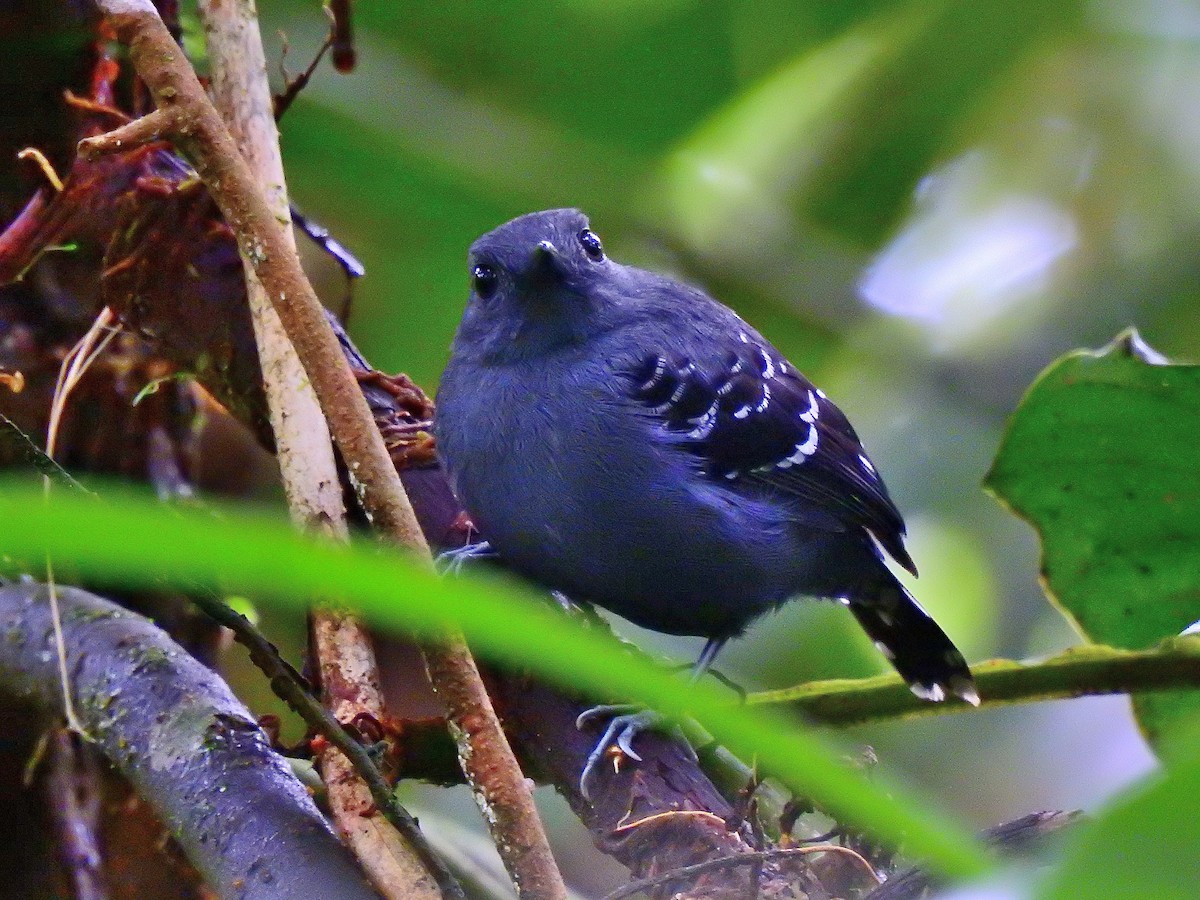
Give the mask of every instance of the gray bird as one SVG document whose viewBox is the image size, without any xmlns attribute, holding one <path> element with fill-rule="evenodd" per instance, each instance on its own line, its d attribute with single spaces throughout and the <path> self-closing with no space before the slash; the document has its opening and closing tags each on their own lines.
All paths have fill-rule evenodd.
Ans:
<svg viewBox="0 0 1200 900">
<path fill-rule="evenodd" d="M 438 390 L 435 429 L 439 450 L 454 491 L 488 543 L 511 568 L 578 601 L 592 602 L 653 631 L 709 638 L 694 672 L 701 675 L 727 640 L 742 633 L 753 619 L 796 596 L 832 598 L 844 604 L 917 695 L 935 701 L 952 694 L 977 704 L 973 678 L 959 650 L 887 568 L 885 553 L 916 574 L 903 542 L 905 524 L 847 419 L 830 400 L 736 313 L 692 286 L 610 260 L 582 212 L 565 208 L 520 216 L 479 238 L 469 250 L 471 294 Z M 641 721 L 626 716 L 609 728 L 597 749 L 599 755 L 615 735 L 626 752 Z"/>
</svg>

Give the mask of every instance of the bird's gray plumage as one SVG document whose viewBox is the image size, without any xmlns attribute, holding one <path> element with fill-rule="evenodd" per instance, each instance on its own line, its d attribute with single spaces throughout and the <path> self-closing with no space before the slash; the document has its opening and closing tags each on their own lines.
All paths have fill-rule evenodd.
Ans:
<svg viewBox="0 0 1200 900">
<path fill-rule="evenodd" d="M 885 566 L 880 547 L 912 569 L 903 541 L 903 521 L 845 416 L 750 325 L 703 292 L 663 276 L 619 264 L 597 253 L 584 215 L 576 210 L 551 210 L 518 218 L 481 237 L 469 251 L 474 287 L 439 388 L 435 435 L 454 490 L 484 536 L 509 564 L 536 580 L 658 631 L 723 639 L 739 634 L 752 619 L 798 594 L 842 599 L 918 693 L 937 698 L 951 692 L 973 699 L 971 677 L 960 654 Z"/>
</svg>

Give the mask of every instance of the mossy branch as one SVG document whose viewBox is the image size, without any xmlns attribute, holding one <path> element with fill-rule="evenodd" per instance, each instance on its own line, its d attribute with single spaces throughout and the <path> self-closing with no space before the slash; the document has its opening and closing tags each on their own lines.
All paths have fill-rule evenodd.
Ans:
<svg viewBox="0 0 1200 900">
<path fill-rule="evenodd" d="M 94 745 L 156 811 L 216 896 L 263 900 L 281 897 L 320 896 L 365 900 L 378 897 L 284 760 L 274 750 L 250 713 L 221 680 L 149 620 L 85 591 L 60 585 L 58 593 L 73 702 Z M 54 630 L 44 584 L 25 582 L 0 584 L 0 690 L 58 717 L 62 714 L 61 682 L 54 647 Z"/>
<path fill-rule="evenodd" d="M 972 666 L 984 709 L 1015 704 L 1096 695 L 1200 689 L 1200 639 L 1193 637 L 1173 637 L 1148 650 L 1132 651 L 1094 644 L 1072 648 L 1045 660 L 1027 663 L 1008 660 L 990 660 Z M 914 696 L 896 675 L 871 678 L 817 681 L 777 690 L 749 694 L 748 704 L 787 704 L 808 717 L 827 724 L 843 726 L 885 719 L 906 718 L 972 711 L 973 707 L 960 701 L 930 703 Z"/>
</svg>

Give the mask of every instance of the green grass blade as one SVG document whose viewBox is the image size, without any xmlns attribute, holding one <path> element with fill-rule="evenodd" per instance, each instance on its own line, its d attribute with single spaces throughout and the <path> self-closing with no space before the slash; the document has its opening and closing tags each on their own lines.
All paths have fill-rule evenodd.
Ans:
<svg viewBox="0 0 1200 900">
<path fill-rule="evenodd" d="M 227 511 L 218 515 L 167 510 L 155 501 L 128 496 L 108 505 L 59 492 L 48 504 L 37 491 L 10 486 L 0 489 L 0 549 L 18 556 L 44 552 L 76 566 L 83 574 L 136 586 L 201 583 L 282 603 L 305 606 L 313 596 L 342 597 L 380 628 L 430 637 L 449 625 L 461 628 L 477 651 L 488 659 L 529 670 L 546 679 L 603 699 L 642 702 L 670 715 L 692 715 L 733 752 L 759 761 L 761 766 L 841 820 L 851 822 L 904 849 L 944 875 L 963 878 L 982 874 L 990 864 L 971 835 L 876 773 L 870 782 L 843 763 L 834 747 L 782 715 L 732 706 L 714 686 L 688 686 L 645 660 L 621 653 L 611 641 L 572 625 L 529 592 L 501 579 L 476 577 L 445 580 L 401 554 L 375 544 L 343 548 L 302 537 L 281 521 Z"/>
</svg>

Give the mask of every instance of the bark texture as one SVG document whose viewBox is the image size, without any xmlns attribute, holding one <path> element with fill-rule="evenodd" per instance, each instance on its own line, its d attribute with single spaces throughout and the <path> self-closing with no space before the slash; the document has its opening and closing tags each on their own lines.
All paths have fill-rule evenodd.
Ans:
<svg viewBox="0 0 1200 900">
<path fill-rule="evenodd" d="M 338 840 L 286 762 L 273 749 L 252 716 L 220 678 L 203 666 L 148 620 L 109 601 L 75 588 L 58 588 L 73 700 L 88 734 L 107 759 L 151 802 L 185 852 L 219 896 L 252 900 L 310 896 L 377 898 L 350 854 Z M 50 611 L 43 585 L 29 582 L 0 587 L 0 690 L 61 715 L 61 696 Z"/>
</svg>

